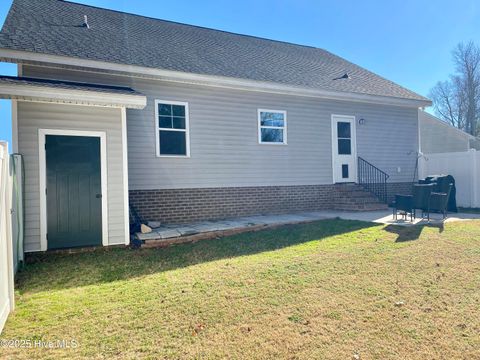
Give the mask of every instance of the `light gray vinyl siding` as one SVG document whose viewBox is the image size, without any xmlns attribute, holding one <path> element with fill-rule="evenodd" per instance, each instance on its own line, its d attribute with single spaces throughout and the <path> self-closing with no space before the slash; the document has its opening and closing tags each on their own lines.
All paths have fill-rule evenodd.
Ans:
<svg viewBox="0 0 480 360">
<path fill-rule="evenodd" d="M 131 190 L 150 189 L 217 187 L 234 186 L 332 184 L 332 161 L 331 114 L 354 115 L 356 119 L 365 118 L 365 125 L 357 125 L 357 154 L 389 174 L 391 182 L 411 181 L 413 176 L 418 139 L 417 109 L 274 94 L 168 82 L 156 80 L 34 67 L 24 67 L 24 75 L 130 86 L 146 95 L 148 99 L 145 110 L 127 110 L 129 173 L 129 186 Z M 155 99 L 189 102 L 190 113 L 190 158 L 156 158 L 154 106 Z M 287 111 L 288 125 L 288 146 L 258 144 L 258 108 Z"/>
<path fill-rule="evenodd" d="M 109 244 L 125 243 L 125 238 L 123 174 L 121 124 L 121 109 L 68 105 L 26 102 L 18 101 L 18 150 L 24 156 L 25 168 L 25 247 L 26 251 L 40 251 L 40 200 L 39 177 L 39 129 L 58 129 L 100 131 L 106 132 L 107 159 L 108 213 L 108 238 Z"/>
<path fill-rule="evenodd" d="M 470 147 L 471 136 L 453 127 L 432 115 L 420 110 L 419 113 L 421 147 L 423 153 L 428 154 L 435 153 L 458 152 L 467 151 Z"/>
</svg>

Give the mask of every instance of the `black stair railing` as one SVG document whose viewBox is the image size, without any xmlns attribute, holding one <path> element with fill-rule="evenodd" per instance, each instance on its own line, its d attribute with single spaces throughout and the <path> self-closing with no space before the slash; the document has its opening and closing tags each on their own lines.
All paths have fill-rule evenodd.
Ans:
<svg viewBox="0 0 480 360">
<path fill-rule="evenodd" d="M 376 196 L 381 202 L 388 203 L 388 195 L 387 182 L 389 175 L 364 159 L 358 156 L 358 183 L 365 189 Z"/>
</svg>

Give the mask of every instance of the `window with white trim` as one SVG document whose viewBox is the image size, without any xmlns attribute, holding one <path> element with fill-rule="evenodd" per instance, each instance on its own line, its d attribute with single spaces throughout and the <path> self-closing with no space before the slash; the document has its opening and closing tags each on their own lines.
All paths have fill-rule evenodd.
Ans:
<svg viewBox="0 0 480 360">
<path fill-rule="evenodd" d="M 157 100 L 155 102 L 156 131 L 157 147 L 157 156 L 178 156 L 189 157 L 189 123 L 188 104 L 189 103 Z"/>
<path fill-rule="evenodd" d="M 287 116 L 286 111 L 272 110 L 258 109 L 258 135 L 260 144 L 287 144 Z"/>
</svg>

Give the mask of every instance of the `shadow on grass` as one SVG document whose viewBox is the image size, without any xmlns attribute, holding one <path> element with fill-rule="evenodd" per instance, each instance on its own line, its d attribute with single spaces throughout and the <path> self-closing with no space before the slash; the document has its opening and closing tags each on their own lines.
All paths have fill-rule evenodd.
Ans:
<svg viewBox="0 0 480 360">
<path fill-rule="evenodd" d="M 366 222 L 342 220 L 336 219 L 319 221 L 306 224 L 286 225 L 278 228 L 240 234 L 228 237 L 176 245 L 165 248 L 157 248 L 133 250 L 126 248 L 100 248 L 88 253 L 66 254 L 52 254 L 46 253 L 30 255 L 30 262 L 23 271 L 18 274 L 17 283 L 19 291 L 37 292 L 90 285 L 128 279 L 190 266 L 211 261 L 250 255 L 285 248 L 291 246 L 316 240 L 322 240 L 329 237 L 348 233 L 379 225 Z"/>
<path fill-rule="evenodd" d="M 395 242 L 402 242 L 413 241 L 418 240 L 424 228 L 427 227 L 438 228 L 441 234 L 444 230 L 444 223 L 436 224 L 415 225 L 411 226 L 389 225 L 384 228 L 385 232 L 386 231 L 397 235 Z"/>
<path fill-rule="evenodd" d="M 389 232 L 397 235 L 395 242 L 401 242 L 412 241 L 417 240 L 420 236 L 424 226 L 420 225 L 408 226 L 392 225 L 388 225 L 383 229 Z"/>
</svg>

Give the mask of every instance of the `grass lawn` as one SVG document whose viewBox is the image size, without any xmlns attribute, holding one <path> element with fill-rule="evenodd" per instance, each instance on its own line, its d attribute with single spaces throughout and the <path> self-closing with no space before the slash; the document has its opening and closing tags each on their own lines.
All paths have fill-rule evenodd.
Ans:
<svg viewBox="0 0 480 360">
<path fill-rule="evenodd" d="M 356 221 L 328 220 L 308 224 L 287 226 L 275 229 L 159 249 L 128 250 L 124 249 L 99 250 L 91 253 L 63 255 L 42 255 L 19 274 L 16 297 L 17 308 L 8 321 L 1 339 L 77 340 L 77 349 L 0 349 L 0 357 L 32 359 L 43 356 L 53 358 L 227 358 L 352 359 L 356 353 L 362 359 L 480 359 L 480 221 L 449 223 L 443 227 L 401 227 L 377 225 Z"/>
</svg>

